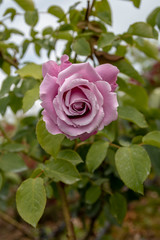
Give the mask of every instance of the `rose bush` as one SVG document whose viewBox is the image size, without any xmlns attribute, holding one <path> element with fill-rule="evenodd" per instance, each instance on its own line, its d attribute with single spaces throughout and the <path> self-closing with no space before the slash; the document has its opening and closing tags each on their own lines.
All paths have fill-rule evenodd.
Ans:
<svg viewBox="0 0 160 240">
<path fill-rule="evenodd" d="M 61 65 L 57 65 L 57 63 L 53 61 L 49 61 L 43 64 L 42 71 L 44 79 L 40 87 L 40 97 L 42 101 L 43 113 L 43 120 L 45 121 L 47 130 L 52 134 L 65 134 L 70 139 L 80 138 L 82 141 L 97 133 L 98 130 L 102 130 L 108 124 L 117 119 L 117 107 L 118 105 L 116 92 L 114 92 L 117 86 L 116 81 L 119 70 L 116 67 L 109 64 L 104 64 L 94 68 L 88 63 L 73 64 L 68 61 L 68 56 L 64 54 L 61 58 Z"/>
</svg>

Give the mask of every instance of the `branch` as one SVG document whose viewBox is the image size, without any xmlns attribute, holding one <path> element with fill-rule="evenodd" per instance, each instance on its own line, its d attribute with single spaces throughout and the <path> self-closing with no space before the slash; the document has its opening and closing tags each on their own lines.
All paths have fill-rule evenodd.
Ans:
<svg viewBox="0 0 160 240">
<path fill-rule="evenodd" d="M 67 200 L 67 197 L 65 192 L 64 185 L 63 183 L 58 183 L 59 195 L 60 193 L 61 199 L 63 212 L 66 225 L 67 231 L 67 239 L 70 240 L 76 240 L 76 238 L 74 230 L 73 224 L 71 220 L 70 211 L 69 213 L 69 208 Z"/>
<path fill-rule="evenodd" d="M 35 238 L 32 233 L 32 232 L 27 231 L 24 226 L 11 217 L 5 213 L 1 211 L 0 212 L 0 218 L 3 220 L 16 228 L 26 236 L 29 237 L 29 238 L 34 240 Z"/>
</svg>

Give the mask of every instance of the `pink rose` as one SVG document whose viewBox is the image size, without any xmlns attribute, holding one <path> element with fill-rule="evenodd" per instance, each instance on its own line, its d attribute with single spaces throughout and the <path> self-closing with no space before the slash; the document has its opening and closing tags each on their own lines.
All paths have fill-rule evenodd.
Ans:
<svg viewBox="0 0 160 240">
<path fill-rule="evenodd" d="M 108 124 L 117 119 L 117 106 L 118 108 L 117 96 L 114 91 L 117 86 L 116 81 L 119 70 L 116 67 L 109 64 L 105 64 L 94 68 L 88 63 L 73 64 L 68 61 L 68 56 L 64 54 L 61 58 L 61 65 L 57 65 L 57 63 L 53 61 L 49 61 L 43 64 L 42 70 L 44 79 L 40 87 L 40 97 L 42 101 L 43 113 L 43 120 L 45 121 L 47 130 L 53 135 L 62 133 L 72 140 L 78 138 L 84 140 L 97 133 L 98 130 L 102 130 Z"/>
</svg>

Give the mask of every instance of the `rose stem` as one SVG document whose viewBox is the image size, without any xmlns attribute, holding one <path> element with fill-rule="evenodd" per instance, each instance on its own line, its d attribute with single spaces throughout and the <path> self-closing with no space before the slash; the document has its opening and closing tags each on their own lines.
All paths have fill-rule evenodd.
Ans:
<svg viewBox="0 0 160 240">
<path fill-rule="evenodd" d="M 67 239 L 70 240 L 76 240 L 76 238 L 73 225 L 70 214 L 69 210 L 69 206 L 67 201 L 67 197 L 65 191 L 64 184 L 60 182 L 59 184 L 58 182 L 59 195 L 60 193 L 61 199 L 62 207 L 65 221 L 67 230 Z"/>
</svg>

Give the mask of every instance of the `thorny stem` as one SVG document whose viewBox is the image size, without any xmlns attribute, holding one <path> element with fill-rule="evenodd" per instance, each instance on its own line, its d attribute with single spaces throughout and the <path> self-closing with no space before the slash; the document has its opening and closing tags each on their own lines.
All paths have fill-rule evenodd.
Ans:
<svg viewBox="0 0 160 240">
<path fill-rule="evenodd" d="M 36 238 L 32 235 L 34 234 L 26 230 L 24 226 L 11 217 L 5 213 L 1 211 L 0 212 L 0 218 L 3 220 L 16 228 L 26 236 L 31 239 L 35 239 Z"/>
<path fill-rule="evenodd" d="M 67 231 L 67 239 L 70 240 L 76 240 L 76 238 L 73 225 L 70 214 L 69 209 L 67 198 L 64 187 L 64 184 L 62 183 L 58 183 L 59 195 L 60 193 L 61 199 L 63 212 L 66 225 Z"/>
</svg>

